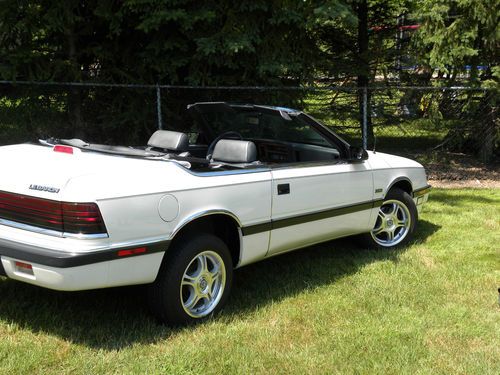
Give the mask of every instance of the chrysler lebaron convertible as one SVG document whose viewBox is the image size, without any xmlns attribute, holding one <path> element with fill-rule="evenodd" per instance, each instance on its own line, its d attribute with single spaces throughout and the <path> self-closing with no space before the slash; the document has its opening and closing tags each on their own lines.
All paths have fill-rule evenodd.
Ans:
<svg viewBox="0 0 500 375">
<path fill-rule="evenodd" d="M 365 245 L 383 249 L 406 245 L 412 238 L 422 206 L 427 200 L 430 188 L 423 167 L 415 161 L 351 146 L 328 128 L 301 111 L 279 107 L 213 102 L 192 104 L 187 108 L 193 122 L 185 133 L 171 130 L 157 130 L 144 146 L 132 147 L 95 144 L 78 139 L 45 139 L 38 142 L 0 147 L 0 276 L 56 290 L 73 291 L 141 284 L 147 284 L 148 300 L 152 313 L 161 321 L 170 324 L 185 324 L 205 318 L 220 310 L 228 299 L 234 269 L 283 253 L 340 237 L 353 236 Z"/>
</svg>

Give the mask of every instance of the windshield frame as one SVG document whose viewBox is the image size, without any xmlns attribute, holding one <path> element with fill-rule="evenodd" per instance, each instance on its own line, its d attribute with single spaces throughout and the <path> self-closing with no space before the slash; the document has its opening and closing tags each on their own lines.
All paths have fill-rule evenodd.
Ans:
<svg viewBox="0 0 500 375">
<path fill-rule="evenodd" d="M 296 117 L 303 121 L 324 138 L 341 153 L 341 158 L 348 158 L 349 154 L 350 144 L 327 127 L 311 116 L 301 111 L 288 108 L 249 104 L 237 104 L 222 102 L 201 102 L 188 105 L 187 110 L 194 118 L 199 120 L 198 122 L 201 128 L 201 134 L 205 135 L 207 144 L 210 144 L 218 135 L 212 127 L 204 114 L 216 112 L 224 112 L 236 114 L 239 110 L 260 112 L 264 114 L 266 113 L 281 116 L 284 120 L 288 120 L 292 117 Z M 304 142 L 304 144 L 309 144 L 317 146 L 328 147 L 315 143 L 310 143 Z M 284 141 L 284 140 L 276 138 L 269 138 L 276 141 Z"/>
</svg>

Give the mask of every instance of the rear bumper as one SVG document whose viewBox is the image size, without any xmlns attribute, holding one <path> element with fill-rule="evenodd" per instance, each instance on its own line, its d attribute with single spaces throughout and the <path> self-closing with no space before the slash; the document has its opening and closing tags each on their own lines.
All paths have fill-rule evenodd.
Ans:
<svg viewBox="0 0 500 375">
<path fill-rule="evenodd" d="M 9 278 L 52 289 L 58 290 L 71 291 L 150 283 L 155 280 L 165 252 L 168 248 L 169 241 L 163 241 L 141 245 L 134 244 L 133 246 L 78 253 L 64 252 L 11 241 L 4 239 L 0 239 L 0 274 Z M 135 253 L 129 250 L 145 248 L 145 251 Z"/>
<path fill-rule="evenodd" d="M 149 254 L 166 251 L 169 245 L 170 241 L 163 241 L 146 244 L 135 244 L 128 246 L 115 247 L 93 251 L 80 252 L 76 253 L 68 251 L 58 251 L 33 245 L 16 242 L 0 238 L 0 256 L 6 256 L 28 262 L 31 262 L 43 265 L 60 268 L 68 268 L 98 263 L 118 259 L 122 259 L 120 255 L 122 251 L 131 249 L 142 248 L 147 250 L 143 253 L 138 253 L 134 256 L 142 256 Z M 135 255 L 131 254 L 126 257 Z"/>
</svg>

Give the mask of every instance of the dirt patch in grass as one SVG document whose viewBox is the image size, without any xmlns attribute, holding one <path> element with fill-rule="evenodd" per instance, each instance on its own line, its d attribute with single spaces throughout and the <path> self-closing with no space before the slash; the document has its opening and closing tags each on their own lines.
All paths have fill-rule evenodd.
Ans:
<svg viewBox="0 0 500 375">
<path fill-rule="evenodd" d="M 472 156 L 460 153 L 442 152 L 438 154 L 423 154 L 413 155 L 413 157 L 424 165 L 428 176 L 429 182 L 433 187 L 448 188 L 500 188 L 500 162 L 484 163 Z"/>
<path fill-rule="evenodd" d="M 467 180 L 429 180 L 430 185 L 436 188 L 458 188 L 456 189 L 465 188 L 500 188 L 500 181 L 496 180 L 476 180 L 478 179 L 471 180 L 465 179 Z"/>
<path fill-rule="evenodd" d="M 417 253 L 421 261 L 425 267 L 429 269 L 433 269 L 436 267 L 435 262 L 430 250 L 427 248 L 422 248 L 417 250 Z"/>
</svg>

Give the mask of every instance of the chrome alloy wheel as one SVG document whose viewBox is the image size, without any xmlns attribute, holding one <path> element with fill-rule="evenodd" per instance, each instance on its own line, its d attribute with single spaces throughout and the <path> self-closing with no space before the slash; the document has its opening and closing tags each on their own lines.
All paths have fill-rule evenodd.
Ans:
<svg viewBox="0 0 500 375">
<path fill-rule="evenodd" d="M 181 283 L 180 290 L 180 295 L 183 307 L 186 313 L 192 317 L 197 318 L 201 318 L 211 313 L 217 306 L 223 294 L 226 282 L 226 271 L 224 263 L 221 257 L 215 251 L 204 251 L 196 256 L 189 264 L 184 272 Z"/>
<path fill-rule="evenodd" d="M 408 207 L 400 201 L 396 200 L 388 200 L 383 203 L 379 210 L 377 220 L 374 229 L 370 232 L 373 239 L 378 245 L 386 247 L 392 247 L 402 242 L 409 232 L 411 225 L 411 216 Z"/>
</svg>

